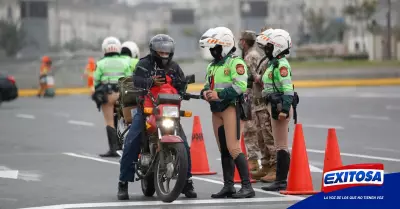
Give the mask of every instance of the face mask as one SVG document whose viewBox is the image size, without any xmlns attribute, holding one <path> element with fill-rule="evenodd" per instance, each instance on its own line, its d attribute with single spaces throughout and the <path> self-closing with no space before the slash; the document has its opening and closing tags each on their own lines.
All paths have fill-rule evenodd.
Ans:
<svg viewBox="0 0 400 209">
<path fill-rule="evenodd" d="M 164 67 L 165 66 L 168 64 L 169 60 L 167 59 L 163 59 L 161 60 Z"/>
<path fill-rule="evenodd" d="M 243 47 L 244 49 L 243 44 L 239 43 L 238 48 L 239 46 L 239 49 L 243 51 Z"/>
<path fill-rule="evenodd" d="M 213 48 L 210 48 L 211 55 L 217 60 L 220 60 L 222 57 L 222 46 L 219 45 Z"/>
</svg>

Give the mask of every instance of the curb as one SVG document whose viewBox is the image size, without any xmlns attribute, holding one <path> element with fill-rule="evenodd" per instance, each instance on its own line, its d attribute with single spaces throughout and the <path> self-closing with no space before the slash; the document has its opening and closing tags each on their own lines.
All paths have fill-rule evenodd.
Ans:
<svg viewBox="0 0 400 209">
<path fill-rule="evenodd" d="M 330 87 L 337 87 L 360 86 L 379 86 L 396 85 L 400 85 L 400 78 L 382 78 L 378 79 L 357 79 L 335 80 L 309 80 L 293 81 L 295 88 L 309 88 Z M 84 94 L 88 94 L 92 91 L 88 88 L 61 88 L 55 90 L 56 95 L 67 95 Z M 21 89 L 18 93 L 19 97 L 23 97 L 36 96 L 38 90 L 34 89 Z M 205 84 L 197 83 L 196 84 L 192 84 L 188 86 L 188 91 L 193 92 L 198 92 L 202 90 L 204 85 Z"/>
</svg>

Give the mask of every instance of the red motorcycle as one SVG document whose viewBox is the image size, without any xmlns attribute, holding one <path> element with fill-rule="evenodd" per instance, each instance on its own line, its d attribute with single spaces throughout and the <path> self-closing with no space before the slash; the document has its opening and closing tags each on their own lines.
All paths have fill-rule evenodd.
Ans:
<svg viewBox="0 0 400 209">
<path fill-rule="evenodd" d="M 188 160 L 187 152 L 182 139 L 179 135 L 181 127 L 180 120 L 181 117 L 191 117 L 193 112 L 182 110 L 180 105 L 182 100 L 200 99 L 200 95 L 194 95 L 184 92 L 179 93 L 171 86 L 164 86 L 156 98 L 153 95 L 150 90 L 141 90 L 141 95 L 145 95 L 151 98 L 152 107 L 138 107 L 143 109 L 146 118 L 143 122 L 146 124 L 141 145 L 141 153 L 137 164 L 135 163 L 137 180 L 141 180 L 141 185 L 142 191 L 145 196 L 153 196 L 155 192 L 160 199 L 164 202 L 172 202 L 178 198 L 183 190 L 187 180 Z M 182 84 L 186 90 L 188 84 L 195 82 L 194 74 L 186 77 Z M 172 187 L 169 186 L 171 180 L 175 180 L 176 184 Z M 143 104 L 143 100 L 138 103 Z"/>
</svg>

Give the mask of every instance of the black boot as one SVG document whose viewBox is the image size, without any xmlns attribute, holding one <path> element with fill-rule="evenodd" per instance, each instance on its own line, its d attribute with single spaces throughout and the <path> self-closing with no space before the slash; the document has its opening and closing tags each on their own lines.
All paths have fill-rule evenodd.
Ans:
<svg viewBox="0 0 400 209">
<path fill-rule="evenodd" d="M 117 140 L 118 142 L 117 134 L 115 129 L 109 126 L 106 127 L 107 132 L 109 147 L 109 151 L 104 154 L 101 154 L 98 156 L 103 157 L 119 157 L 119 156 L 116 151 L 117 149 Z"/>
<path fill-rule="evenodd" d="M 275 191 L 286 190 L 287 186 L 287 178 L 289 169 L 290 161 L 290 155 L 287 151 L 283 150 L 279 150 L 277 153 L 277 162 L 276 167 L 277 165 L 276 174 L 276 179 L 273 183 L 268 186 L 262 187 L 260 188 L 266 191 Z"/>
<path fill-rule="evenodd" d="M 218 136 L 220 144 L 221 154 L 221 162 L 223 173 L 224 185 L 222 189 L 217 193 L 212 194 L 211 197 L 214 198 L 221 198 L 232 197 L 232 194 L 236 193 L 236 190 L 234 186 L 234 177 L 235 165 L 233 160 L 229 152 L 227 147 L 225 133 L 224 126 L 220 126 L 218 129 Z"/>
<path fill-rule="evenodd" d="M 241 152 L 235 160 L 235 163 L 240 176 L 241 180 L 242 187 L 241 188 L 237 193 L 232 195 L 233 198 L 251 198 L 255 196 L 255 192 L 252 187 L 250 180 L 249 174 L 248 163 L 246 158 L 244 154 L 242 153 Z"/>
<path fill-rule="evenodd" d="M 118 200 L 129 200 L 128 187 L 128 182 L 119 182 L 118 185 L 118 195 L 117 193 Z"/>
<path fill-rule="evenodd" d="M 197 198 L 197 193 L 194 191 L 193 182 L 191 179 L 188 179 L 184 188 L 182 192 L 185 196 L 185 197 L 190 198 Z"/>
<path fill-rule="evenodd" d="M 211 197 L 212 198 L 221 198 L 232 197 L 232 195 L 236 193 L 236 190 L 234 186 L 234 175 L 235 165 L 233 160 L 232 157 L 228 156 L 230 157 L 225 157 L 221 159 L 221 161 L 223 172 L 224 185 L 220 192 L 212 194 Z"/>
</svg>

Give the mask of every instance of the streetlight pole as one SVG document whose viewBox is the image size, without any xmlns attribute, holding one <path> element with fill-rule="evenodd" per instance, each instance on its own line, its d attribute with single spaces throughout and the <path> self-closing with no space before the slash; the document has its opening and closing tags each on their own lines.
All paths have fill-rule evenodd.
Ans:
<svg viewBox="0 0 400 209">
<path fill-rule="evenodd" d="M 387 51 L 387 59 L 390 60 L 391 60 L 391 42 L 392 37 L 391 22 L 391 0 L 387 0 L 388 7 L 387 18 Z"/>
</svg>

